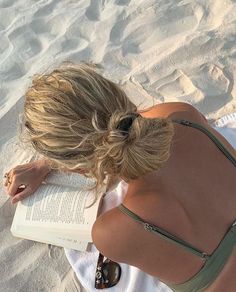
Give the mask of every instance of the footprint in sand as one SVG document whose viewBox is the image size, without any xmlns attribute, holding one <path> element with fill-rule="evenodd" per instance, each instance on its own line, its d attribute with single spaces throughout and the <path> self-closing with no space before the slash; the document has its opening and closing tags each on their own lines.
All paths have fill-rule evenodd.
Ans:
<svg viewBox="0 0 236 292">
<path fill-rule="evenodd" d="M 61 258 L 63 254 L 63 250 L 60 248 L 56 246 L 50 245 L 49 243 L 48 247 L 49 253 L 49 257 L 53 259 L 57 259 Z"/>
<path fill-rule="evenodd" d="M 235 9 L 232 6 L 232 1 L 225 0 L 227 1 L 211 1 L 211 5 L 209 5 L 208 1 L 202 1 L 197 4 L 199 9 L 202 11 L 202 17 L 200 23 L 200 28 L 206 30 L 204 31 L 208 31 L 216 29 L 222 25 L 222 23 L 227 22 L 229 18 L 228 14 Z"/>
<path fill-rule="evenodd" d="M 96 39 L 96 30 L 95 30 L 93 25 L 88 25 L 88 21 L 81 22 L 81 19 L 79 18 L 77 19 L 76 19 L 72 22 L 70 24 L 67 28 L 65 33 L 63 37 L 62 36 L 63 41 L 65 37 L 65 39 L 83 39 L 89 43 L 94 39 Z"/>
<path fill-rule="evenodd" d="M 165 99 L 165 101 L 169 101 L 168 102 L 177 100 L 182 99 L 180 100 L 188 102 L 190 98 L 194 95 L 195 99 L 198 98 L 202 98 L 201 94 L 199 94 L 199 90 L 195 87 L 191 80 L 183 71 L 179 70 L 175 70 L 174 72 L 167 76 L 155 82 L 153 85 L 156 89 Z"/>
<path fill-rule="evenodd" d="M 108 1 L 104 1 L 90 0 L 90 4 L 86 10 L 85 14 L 89 21 L 98 21 L 106 19 L 111 17 L 112 14 L 116 13 L 116 10 L 114 9 L 114 5 Z"/>
<path fill-rule="evenodd" d="M 85 14 L 89 20 L 93 21 L 97 21 L 100 20 L 101 13 L 102 7 L 101 1 L 93 0 L 91 0 L 90 3 L 90 4 L 85 13 Z"/>
<path fill-rule="evenodd" d="M 78 51 L 80 51 L 86 48 L 88 45 L 89 44 L 87 40 L 86 40 L 82 37 L 78 37 L 80 38 L 67 38 L 62 41 L 61 46 L 63 52 L 65 53 L 77 50 Z"/>
<path fill-rule="evenodd" d="M 40 40 L 35 38 L 30 38 L 32 39 L 27 40 L 27 42 L 23 42 L 21 46 L 18 47 L 19 53 L 19 57 L 20 55 L 21 59 L 25 61 L 35 56 L 41 52 L 42 50 L 42 46 Z"/>
<path fill-rule="evenodd" d="M 25 75 L 25 67 L 23 63 L 21 64 L 19 64 L 16 62 L 17 61 L 12 59 L 11 62 L 8 57 L 7 60 L 1 63 L 0 70 L 0 79 L 3 81 L 10 81 L 15 80 Z"/>
<path fill-rule="evenodd" d="M 29 25 L 24 25 L 19 27 L 12 31 L 9 35 L 9 39 L 12 44 L 13 47 L 15 52 L 19 55 L 22 61 L 25 61 L 35 56 L 43 50 L 42 45 L 40 39 L 40 37 L 36 35 Z M 22 38 L 22 35 L 24 35 L 24 38 Z"/>
<path fill-rule="evenodd" d="M 161 102 L 158 96 L 150 94 L 149 90 L 147 90 L 134 78 L 136 77 L 131 77 L 130 79 L 123 84 L 122 85 L 122 89 L 124 90 L 131 100 L 131 101 L 135 103 L 139 109 L 143 109 L 148 108 L 154 105 L 154 104 L 159 103 Z"/>
<path fill-rule="evenodd" d="M 214 64 L 204 64 L 195 71 L 194 74 L 191 74 L 191 79 L 193 83 L 203 95 L 203 99 L 196 104 L 200 111 L 206 114 L 212 113 L 217 111 L 222 108 L 233 99 L 231 92 L 233 85 L 233 81 L 228 73 L 223 69 Z"/>
<path fill-rule="evenodd" d="M 59 37 L 64 35 L 66 31 L 66 27 L 63 22 L 63 19 L 59 18 L 61 17 L 57 15 L 47 21 L 46 22 L 44 18 L 39 18 L 32 20 L 32 21 L 29 25 L 29 27 L 33 30 L 36 35 L 43 35 L 43 36 L 46 40 L 50 42 L 54 40 L 59 38 Z"/>
<path fill-rule="evenodd" d="M 208 96 L 216 96 L 221 95 L 227 93 L 229 89 L 230 81 L 225 75 L 221 68 L 213 64 L 205 64 L 200 67 L 199 71 L 195 72 L 195 74 L 191 74 L 191 79 L 195 86 Z"/>
<path fill-rule="evenodd" d="M 31 28 L 35 33 L 36 34 L 42 34 L 48 32 L 47 25 L 44 18 L 36 18 L 38 19 L 33 19 L 31 23 L 29 25 Z"/>
</svg>

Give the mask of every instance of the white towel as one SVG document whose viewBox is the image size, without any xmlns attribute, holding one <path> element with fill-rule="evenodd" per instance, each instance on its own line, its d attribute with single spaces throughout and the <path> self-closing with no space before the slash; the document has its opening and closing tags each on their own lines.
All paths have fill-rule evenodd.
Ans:
<svg viewBox="0 0 236 292">
<path fill-rule="evenodd" d="M 165 292 L 171 291 L 166 285 L 158 281 L 153 277 L 148 275 L 136 268 L 125 264 L 121 264 L 122 272 L 121 278 L 118 284 L 111 288 L 102 290 L 104 291 L 117 292 L 123 291 L 128 292 L 150 292 L 154 291 Z M 94 287 L 96 265 L 98 257 L 98 252 L 95 246 L 91 245 L 91 252 L 81 252 L 65 249 L 65 251 L 67 258 L 75 272 L 79 280 L 88 292 L 97 291 Z M 233 146 L 236 150 L 236 112 L 225 116 L 214 122 L 211 126 L 221 133 Z M 127 190 L 127 184 L 123 181 L 118 184 L 117 188 L 109 193 L 105 198 L 102 212 L 105 212 L 110 209 L 113 208 L 122 202 Z"/>
<path fill-rule="evenodd" d="M 213 127 L 230 142 L 232 146 L 236 149 L 236 112 L 224 116 L 213 123 L 212 126 Z"/>
</svg>

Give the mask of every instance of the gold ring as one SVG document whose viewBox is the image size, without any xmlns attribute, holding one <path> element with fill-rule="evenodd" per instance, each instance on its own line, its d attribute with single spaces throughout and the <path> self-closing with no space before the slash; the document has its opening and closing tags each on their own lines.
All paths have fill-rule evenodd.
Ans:
<svg viewBox="0 0 236 292">
<path fill-rule="evenodd" d="M 9 177 L 9 173 L 7 172 L 3 175 L 5 176 L 3 177 L 8 179 Z"/>
<path fill-rule="evenodd" d="M 9 183 L 9 185 L 13 182 L 10 180 L 10 176 L 8 172 L 7 171 L 4 175 L 4 178 L 6 178 L 6 184 L 8 185 Z"/>
</svg>

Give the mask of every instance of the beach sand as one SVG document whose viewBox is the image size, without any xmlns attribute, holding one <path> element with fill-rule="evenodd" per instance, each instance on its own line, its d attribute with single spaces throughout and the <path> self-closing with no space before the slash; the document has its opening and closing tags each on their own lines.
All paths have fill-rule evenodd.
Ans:
<svg viewBox="0 0 236 292">
<path fill-rule="evenodd" d="M 70 0 L 66 1 L 48 0 L 35 1 L 31 0 L 1 0 L 0 5 L 0 147 L 17 133 L 18 114 L 22 111 L 25 91 L 35 73 L 47 71 L 64 61 L 82 62 L 80 61 L 92 62 L 102 65 L 102 71 L 105 76 L 120 84 L 140 109 L 163 102 L 180 101 L 192 104 L 208 118 L 210 122 L 226 114 L 236 112 L 236 90 L 234 82 L 236 73 L 236 2 L 228 0 L 200 0 L 196 1 L 180 0 L 122 0 L 104 1 L 100 0 L 80 1 Z M 10 229 L 15 207 L 10 204 L 2 187 L 0 194 L 0 292 L 21 292 L 48 291 L 69 292 L 80 291 L 80 286 L 64 254 L 64 249 L 12 237 Z M 2 172 L 5 165 L 0 165 Z"/>
</svg>

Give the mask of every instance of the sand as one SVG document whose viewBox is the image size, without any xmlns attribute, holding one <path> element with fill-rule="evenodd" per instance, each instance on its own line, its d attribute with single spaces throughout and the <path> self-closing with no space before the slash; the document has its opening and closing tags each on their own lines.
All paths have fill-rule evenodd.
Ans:
<svg viewBox="0 0 236 292">
<path fill-rule="evenodd" d="M 190 103 L 205 115 L 210 122 L 228 113 L 236 112 L 236 89 L 234 83 L 236 72 L 236 2 L 232 0 L 200 0 L 196 1 L 180 0 L 115 0 L 111 1 L 93 0 L 88 1 L 26 0 L 1 0 L 0 6 L 0 147 L 17 133 L 18 116 L 22 109 L 25 91 L 35 73 L 47 71 L 63 61 L 71 61 L 75 62 L 90 61 L 102 65 L 104 75 L 121 85 L 127 92 L 132 100 L 141 108 L 164 102 L 179 101 Z M 0 292 L 19 292 L 50 291 L 69 292 L 80 291 L 80 287 L 65 257 L 63 249 L 12 237 L 10 231 L 14 210 L 2 188 L 0 194 Z"/>
</svg>

